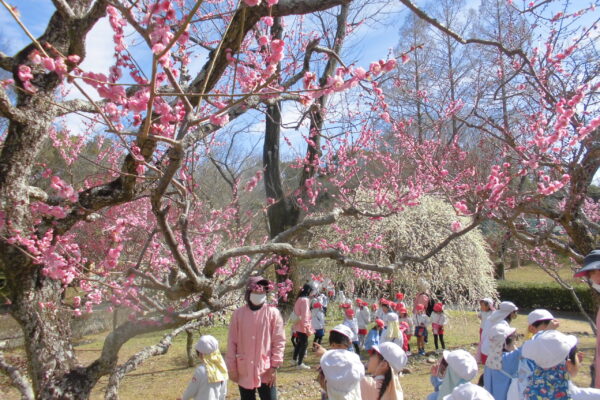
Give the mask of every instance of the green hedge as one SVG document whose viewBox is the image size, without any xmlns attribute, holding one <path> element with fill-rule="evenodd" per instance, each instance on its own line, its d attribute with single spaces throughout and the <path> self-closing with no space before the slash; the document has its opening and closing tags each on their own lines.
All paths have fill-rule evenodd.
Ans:
<svg viewBox="0 0 600 400">
<path fill-rule="evenodd" d="M 529 309 L 542 308 L 561 311 L 580 312 L 577 307 L 570 292 L 554 282 L 546 283 L 527 283 L 507 281 L 497 281 L 497 287 L 500 299 L 514 302 L 520 308 Z M 576 286 L 575 291 L 582 304 L 588 313 L 594 314 L 592 297 L 589 288 L 585 286 Z"/>
</svg>

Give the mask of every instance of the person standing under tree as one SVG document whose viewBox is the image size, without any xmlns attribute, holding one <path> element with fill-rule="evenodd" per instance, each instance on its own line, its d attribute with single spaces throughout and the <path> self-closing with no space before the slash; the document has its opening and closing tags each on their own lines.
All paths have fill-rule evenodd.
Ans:
<svg viewBox="0 0 600 400">
<path fill-rule="evenodd" d="M 582 277 L 587 278 L 592 288 L 599 292 L 600 292 L 600 250 L 592 250 L 584 259 L 583 267 L 574 274 L 574 277 Z M 592 382 L 592 387 L 600 388 L 600 336 L 597 335 L 596 342 L 596 354 L 595 359 L 591 366 Z M 600 326 L 600 310 L 599 310 L 596 317 L 596 326 Z"/>
<path fill-rule="evenodd" d="M 259 276 L 249 278 L 245 295 L 246 304 L 234 311 L 231 320 L 228 337 L 228 350 L 226 356 L 226 362 L 230 380 L 238 383 L 241 400 L 255 400 L 257 390 L 261 400 L 277 400 L 276 379 L 276 370 L 283 362 L 285 343 L 285 335 L 282 318 L 278 309 L 266 304 L 267 293 L 270 285 L 269 281 Z"/>
<path fill-rule="evenodd" d="M 297 344 L 294 350 L 293 359 L 297 361 L 297 369 L 310 369 L 310 367 L 303 363 L 308 345 L 308 337 L 314 333 L 312 326 L 312 316 L 310 308 L 310 299 L 317 293 L 315 286 L 307 282 L 301 290 L 294 306 L 294 313 L 300 318 L 294 323 L 293 327 L 297 335 Z"/>
</svg>

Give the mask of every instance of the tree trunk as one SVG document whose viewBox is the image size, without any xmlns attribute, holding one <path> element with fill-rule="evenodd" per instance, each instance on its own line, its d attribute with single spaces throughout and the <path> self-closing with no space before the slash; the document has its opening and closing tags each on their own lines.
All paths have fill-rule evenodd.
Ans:
<svg viewBox="0 0 600 400">
<path fill-rule="evenodd" d="M 186 342 L 186 350 L 188 367 L 193 367 L 194 365 L 194 361 L 195 355 L 193 349 L 193 332 L 191 329 L 187 329 L 186 332 L 187 339 Z"/>
<path fill-rule="evenodd" d="M 55 307 L 61 304 L 63 289 L 60 282 L 43 276 L 40 269 L 35 266 L 14 248 L 5 250 L 5 259 L 12 259 L 15 264 L 6 269 L 12 302 L 11 314 L 20 325 L 24 334 L 24 345 L 28 360 L 29 373 L 37 399 L 84 399 L 88 397 L 97 380 L 82 367 L 78 365 L 71 342 L 71 315 Z M 14 257 L 6 256 L 12 252 Z"/>
</svg>

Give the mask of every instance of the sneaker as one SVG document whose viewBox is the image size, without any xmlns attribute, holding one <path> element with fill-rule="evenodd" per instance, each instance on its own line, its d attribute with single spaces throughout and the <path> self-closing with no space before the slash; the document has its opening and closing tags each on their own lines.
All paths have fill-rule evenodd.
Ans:
<svg viewBox="0 0 600 400">
<path fill-rule="evenodd" d="M 297 364 L 296 369 L 302 370 L 306 370 L 311 369 L 311 367 L 303 363 L 298 365 Z"/>
<path fill-rule="evenodd" d="M 418 354 L 423 356 L 424 354 L 425 356 L 425 352 L 424 349 L 420 349 Z"/>
</svg>

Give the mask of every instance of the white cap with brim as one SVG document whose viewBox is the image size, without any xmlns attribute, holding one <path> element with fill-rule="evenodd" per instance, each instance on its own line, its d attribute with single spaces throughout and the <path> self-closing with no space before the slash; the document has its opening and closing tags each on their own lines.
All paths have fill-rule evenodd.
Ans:
<svg viewBox="0 0 600 400">
<path fill-rule="evenodd" d="M 342 393 L 348 393 L 353 390 L 358 385 L 365 374 L 364 367 L 358 355 L 347 350 L 328 350 L 321 358 L 320 365 L 327 382 L 327 388 Z"/>
<path fill-rule="evenodd" d="M 457 386 L 450 394 L 443 397 L 443 400 L 494 400 L 494 397 L 487 391 L 484 388 L 469 382 Z"/>
<path fill-rule="evenodd" d="M 574 275 L 574 277 L 585 277 L 589 271 L 600 269 L 600 250 L 593 250 L 584 258 L 583 267 L 577 271 Z"/>
<path fill-rule="evenodd" d="M 544 309 L 537 309 L 528 314 L 528 324 L 531 325 L 534 323 L 539 321 L 552 320 L 554 319 L 554 317 L 548 310 Z"/>
<path fill-rule="evenodd" d="M 540 367 L 546 369 L 554 367 L 565 361 L 569 354 L 572 348 L 576 346 L 577 342 L 577 338 L 572 335 L 567 335 L 555 330 L 542 331 L 532 339 L 524 343 L 522 347 L 522 356 L 532 360 Z"/>
<path fill-rule="evenodd" d="M 490 328 L 488 336 L 490 338 L 501 336 L 505 339 L 511 335 L 516 331 L 516 328 L 512 327 L 505 323 L 498 323 Z"/>
<path fill-rule="evenodd" d="M 492 313 L 488 319 L 489 321 L 494 322 L 498 322 L 505 319 L 507 316 L 513 312 L 518 311 L 518 307 L 513 303 L 509 301 L 504 301 L 500 303 L 500 304 L 497 310 Z"/>
<path fill-rule="evenodd" d="M 477 362 L 471 354 L 464 350 L 460 349 L 452 351 L 443 350 L 443 357 L 448 364 L 448 367 L 452 369 L 455 373 L 458 376 L 462 379 L 469 381 L 476 377 L 478 370 Z"/>
<path fill-rule="evenodd" d="M 204 354 L 210 354 L 219 349 L 219 345 L 217 339 L 210 335 L 202 335 L 198 341 L 195 346 L 195 348 L 199 353 Z"/>
<path fill-rule="evenodd" d="M 347 326 L 343 324 L 339 324 L 332 328 L 331 330 L 339 333 L 349 338 L 350 339 L 352 339 L 353 335 L 353 333 L 351 329 Z"/>
<path fill-rule="evenodd" d="M 408 360 L 406 354 L 402 348 L 395 343 L 391 342 L 386 342 L 379 345 L 372 346 L 372 350 L 378 353 L 388 362 L 392 369 L 398 373 L 402 371 L 407 364 Z"/>
</svg>

